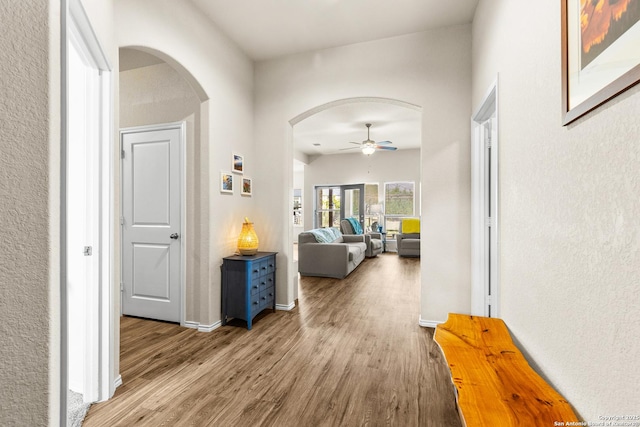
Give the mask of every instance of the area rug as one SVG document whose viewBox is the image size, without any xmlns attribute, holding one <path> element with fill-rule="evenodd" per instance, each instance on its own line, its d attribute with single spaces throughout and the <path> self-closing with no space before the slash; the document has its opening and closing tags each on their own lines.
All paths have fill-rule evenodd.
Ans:
<svg viewBox="0 0 640 427">
<path fill-rule="evenodd" d="M 67 397 L 67 423 L 68 427 L 80 427 L 83 421 L 91 404 L 83 402 L 83 396 L 79 393 L 74 392 L 69 389 Z"/>
</svg>

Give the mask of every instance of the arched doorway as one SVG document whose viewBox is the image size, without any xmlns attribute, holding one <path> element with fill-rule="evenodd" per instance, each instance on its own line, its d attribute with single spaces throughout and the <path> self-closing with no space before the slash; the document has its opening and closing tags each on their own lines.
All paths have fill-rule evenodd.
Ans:
<svg viewBox="0 0 640 427">
<path fill-rule="evenodd" d="M 293 300 L 297 299 L 297 285 L 298 281 L 296 251 L 297 233 L 316 226 L 313 187 L 323 179 L 323 184 L 365 184 L 367 196 L 364 208 L 366 212 L 365 221 L 369 223 L 375 220 L 366 215 L 376 215 L 375 219 L 384 221 L 384 195 L 385 183 L 398 180 L 411 182 L 415 187 L 415 210 L 413 216 L 419 216 L 421 209 L 420 197 L 421 167 L 420 161 L 422 108 L 417 105 L 389 98 L 371 97 L 358 97 L 338 100 L 312 108 L 290 120 L 293 162 L 290 194 L 294 194 L 289 212 L 294 211 L 294 219 L 288 218 L 290 226 L 290 243 L 292 247 L 291 279 L 288 283 L 293 283 Z M 372 124 L 372 138 L 379 140 L 395 140 L 399 150 L 414 150 L 416 162 L 414 173 L 408 173 L 407 168 L 390 166 L 395 160 L 391 152 L 375 153 L 369 156 L 360 153 L 357 145 L 348 145 L 354 141 L 358 142 L 367 138 L 365 123 Z M 349 156 L 349 173 L 343 177 L 334 170 L 334 179 L 330 176 L 318 179 L 317 174 L 306 173 L 307 165 L 316 162 L 322 169 L 323 163 L 317 159 L 327 156 L 336 160 L 347 153 L 354 153 Z M 308 180 L 308 176 L 315 176 L 314 183 Z M 391 178 L 395 175 L 390 171 L 397 170 L 396 179 Z M 393 239 L 388 247 L 393 248 Z M 337 182 L 346 180 L 351 182 Z"/>
</svg>

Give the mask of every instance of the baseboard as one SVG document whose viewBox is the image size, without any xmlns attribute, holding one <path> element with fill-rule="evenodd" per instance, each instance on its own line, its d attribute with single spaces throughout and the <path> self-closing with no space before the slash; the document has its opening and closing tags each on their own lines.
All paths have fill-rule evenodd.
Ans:
<svg viewBox="0 0 640 427">
<path fill-rule="evenodd" d="M 194 329 L 198 329 L 199 327 L 199 323 L 197 322 L 185 321 L 182 326 L 188 328 Z"/>
<path fill-rule="evenodd" d="M 294 303 L 296 302 L 291 302 L 290 304 L 286 305 L 280 304 L 276 304 L 275 309 L 276 307 L 276 310 L 286 311 L 290 311 L 294 309 L 296 304 Z"/>
<path fill-rule="evenodd" d="M 222 322 L 218 321 L 210 325 L 201 325 L 200 323 L 196 322 L 189 321 L 185 321 L 183 324 L 184 327 L 189 328 L 196 329 L 200 332 L 211 332 L 216 329 L 222 326 Z"/>
<path fill-rule="evenodd" d="M 222 322 L 221 320 L 209 325 L 199 325 L 198 330 L 200 332 L 211 332 L 216 329 L 222 326 Z"/>
<path fill-rule="evenodd" d="M 421 315 L 419 318 L 419 326 L 424 327 L 434 328 L 438 325 L 444 323 L 443 321 L 428 320 L 422 319 Z"/>
<path fill-rule="evenodd" d="M 114 390 L 116 389 L 123 384 L 122 378 L 121 375 L 119 375 L 115 378 L 114 383 Z"/>
</svg>

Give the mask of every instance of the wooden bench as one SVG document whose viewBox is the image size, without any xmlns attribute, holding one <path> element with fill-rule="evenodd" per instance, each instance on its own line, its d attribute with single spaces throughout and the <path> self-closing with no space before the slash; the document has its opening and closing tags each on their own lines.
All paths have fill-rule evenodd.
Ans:
<svg viewBox="0 0 640 427">
<path fill-rule="evenodd" d="M 449 314 L 448 319 L 445 323 L 437 326 L 434 339 L 441 349 L 450 368 L 453 383 L 457 392 L 456 398 L 462 425 L 467 427 L 484 426 L 542 426 L 547 427 L 565 425 L 570 421 L 577 422 L 578 420 L 569 403 L 534 371 L 514 344 L 504 322 L 500 319 L 456 314 Z"/>
</svg>

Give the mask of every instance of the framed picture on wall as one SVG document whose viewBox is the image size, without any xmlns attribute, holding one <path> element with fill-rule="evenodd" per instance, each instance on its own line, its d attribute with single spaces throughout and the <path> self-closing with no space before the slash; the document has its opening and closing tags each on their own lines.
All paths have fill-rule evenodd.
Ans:
<svg viewBox="0 0 640 427">
<path fill-rule="evenodd" d="M 562 103 L 563 125 L 567 125 L 583 115 L 608 101 L 640 81 L 640 13 L 640 0 L 599 1 L 561 0 L 562 84 Z"/>
<path fill-rule="evenodd" d="M 220 192 L 225 193 L 233 193 L 233 174 L 229 172 L 225 172 L 223 171 L 221 172 L 220 183 Z"/>
<path fill-rule="evenodd" d="M 240 154 L 236 153 L 232 153 L 232 171 L 235 173 L 243 174 L 244 172 L 244 156 Z"/>
<path fill-rule="evenodd" d="M 252 179 L 248 177 L 244 176 L 246 177 L 242 177 L 242 180 L 241 195 L 247 196 L 251 196 L 252 194 Z"/>
</svg>

